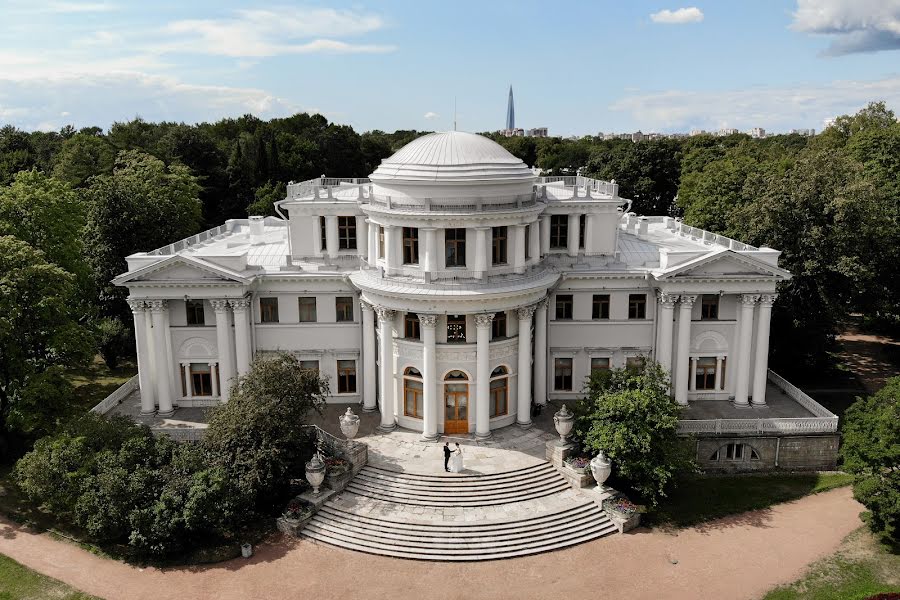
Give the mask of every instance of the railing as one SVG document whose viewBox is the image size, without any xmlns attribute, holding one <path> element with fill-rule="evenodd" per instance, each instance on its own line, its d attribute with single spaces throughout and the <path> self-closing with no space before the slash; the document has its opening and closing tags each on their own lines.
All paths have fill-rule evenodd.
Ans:
<svg viewBox="0 0 900 600">
<path fill-rule="evenodd" d="M 136 374 L 96 405 L 90 409 L 90 412 L 96 413 L 101 415 L 105 414 L 120 403 L 129 395 L 139 388 L 139 382 L 138 375 Z"/>
<path fill-rule="evenodd" d="M 146 253 L 150 256 L 162 256 L 171 255 L 200 243 L 208 241 L 228 232 L 228 225 L 224 224 L 202 232 L 182 240 L 154 250 Z"/>
<path fill-rule="evenodd" d="M 514 210 L 533 207 L 538 203 L 534 192 L 528 194 L 494 197 L 473 198 L 445 197 L 415 199 L 370 195 L 369 200 L 369 205 L 375 208 L 395 212 L 414 212 L 447 213 L 498 212 Z"/>
<path fill-rule="evenodd" d="M 815 416 L 821 418 L 833 419 L 836 424 L 838 417 L 829 411 L 804 392 L 770 369 L 768 371 L 768 380 L 773 384 Z"/>
<path fill-rule="evenodd" d="M 480 289 L 491 286 L 515 285 L 524 284 L 543 279 L 551 275 L 557 274 L 557 270 L 547 265 L 540 264 L 529 267 L 522 273 L 511 272 L 505 268 L 502 274 L 490 270 L 482 272 L 465 269 L 456 269 L 427 272 L 419 268 L 409 266 L 403 267 L 393 267 L 387 274 L 382 266 L 374 266 L 361 259 L 360 271 L 367 279 L 394 283 L 416 288 L 433 289 L 433 284 L 454 286 L 455 289 Z M 479 273 L 484 276 L 479 278 Z"/>
<path fill-rule="evenodd" d="M 289 183 L 287 186 L 287 199 L 292 200 L 299 199 L 332 198 L 335 188 L 339 191 L 356 187 L 360 187 L 359 194 L 361 198 L 365 191 L 362 187 L 371 182 L 368 178 L 331 178 L 324 176 L 297 183 Z"/>
<path fill-rule="evenodd" d="M 536 183 L 538 185 L 544 185 L 551 189 L 568 188 L 577 196 L 576 188 L 581 188 L 596 193 L 614 198 L 618 197 L 618 185 L 613 181 L 606 181 L 580 176 L 557 176 L 555 177 L 539 177 Z"/>
</svg>

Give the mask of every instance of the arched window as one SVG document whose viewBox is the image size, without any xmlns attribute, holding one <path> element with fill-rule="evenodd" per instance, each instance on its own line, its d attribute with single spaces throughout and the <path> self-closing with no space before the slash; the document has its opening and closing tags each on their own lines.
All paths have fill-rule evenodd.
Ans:
<svg viewBox="0 0 900 600">
<path fill-rule="evenodd" d="M 491 375 L 490 386 L 490 417 L 496 417 L 508 414 L 508 404 L 509 376 L 508 371 L 505 367 L 502 366 L 495 368 Z"/>
<path fill-rule="evenodd" d="M 416 369 L 412 367 L 408 367 L 404 372 L 403 380 L 404 384 L 404 415 L 417 418 L 422 418 L 423 392 L 423 383 L 421 373 Z"/>
</svg>

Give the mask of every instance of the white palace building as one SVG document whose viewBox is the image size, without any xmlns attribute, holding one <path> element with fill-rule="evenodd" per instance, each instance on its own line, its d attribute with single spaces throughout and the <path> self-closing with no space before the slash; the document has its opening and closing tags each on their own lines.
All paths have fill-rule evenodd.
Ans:
<svg viewBox="0 0 900 600">
<path fill-rule="evenodd" d="M 618 196 L 616 184 L 582 177 L 540 177 L 495 142 L 478 135 L 454 131 L 421 136 L 387 159 L 366 179 L 318 179 L 289 185 L 287 198 L 276 204 L 283 219 L 255 217 L 234 221 L 158 250 L 128 256 L 128 271 L 114 280 L 127 288 L 135 321 L 142 414 L 168 416 L 178 407 L 205 406 L 226 401 L 231 380 L 248 370 L 254 355 L 286 350 L 330 378 L 332 403 L 361 403 L 365 411 L 380 411 L 381 427 L 413 429 L 427 439 L 454 433 L 488 437 L 495 428 L 531 424 L 532 405 L 577 397 L 591 371 L 625 366 L 645 355 L 653 357 L 672 373 L 674 400 L 684 405 L 705 399 L 747 409 L 747 419 L 765 412 L 767 369 L 770 317 L 777 284 L 791 276 L 778 266 L 779 250 L 754 247 L 691 227 L 669 217 L 639 217 L 628 211 L 631 202 Z"/>
</svg>

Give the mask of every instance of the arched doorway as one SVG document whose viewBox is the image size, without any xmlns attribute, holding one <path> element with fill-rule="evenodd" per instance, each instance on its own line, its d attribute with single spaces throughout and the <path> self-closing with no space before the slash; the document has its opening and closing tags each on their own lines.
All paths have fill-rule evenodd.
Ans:
<svg viewBox="0 0 900 600">
<path fill-rule="evenodd" d="M 444 395 L 445 412 L 444 433 L 451 434 L 468 433 L 469 429 L 468 418 L 469 414 L 468 391 L 468 377 L 461 371 L 456 370 L 450 372 L 445 376 Z"/>
</svg>

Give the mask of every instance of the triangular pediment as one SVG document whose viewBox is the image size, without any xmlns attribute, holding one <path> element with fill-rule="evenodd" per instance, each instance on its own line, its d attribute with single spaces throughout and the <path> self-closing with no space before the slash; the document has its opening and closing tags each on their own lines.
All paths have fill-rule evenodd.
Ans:
<svg viewBox="0 0 900 600">
<path fill-rule="evenodd" d="M 175 255 L 121 275 L 112 281 L 118 285 L 140 282 L 188 282 L 209 283 L 213 282 L 246 283 L 248 279 L 238 273 L 198 258 Z"/>
<path fill-rule="evenodd" d="M 790 274 L 785 270 L 766 263 L 756 258 L 735 252 L 731 250 L 721 250 L 666 269 L 658 278 L 663 279 L 692 278 L 724 278 L 737 277 L 742 278 L 763 277 L 774 277 L 780 279 L 790 279 Z"/>
</svg>

